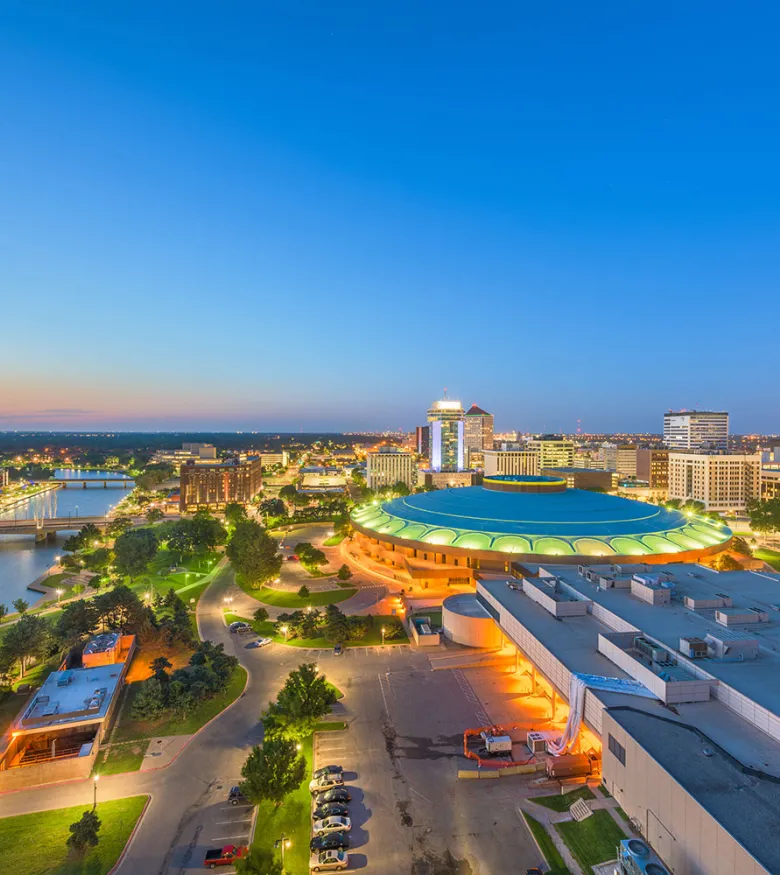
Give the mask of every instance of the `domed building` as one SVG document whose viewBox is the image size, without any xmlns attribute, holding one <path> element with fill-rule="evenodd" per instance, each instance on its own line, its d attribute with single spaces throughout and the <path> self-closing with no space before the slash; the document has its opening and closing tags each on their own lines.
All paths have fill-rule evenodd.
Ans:
<svg viewBox="0 0 780 875">
<path fill-rule="evenodd" d="M 378 504 L 362 505 L 352 512 L 356 546 L 366 555 L 392 567 L 395 578 L 415 580 L 426 586 L 431 581 L 465 582 L 474 578 L 474 570 L 509 571 L 512 562 L 575 564 L 693 562 L 727 547 L 733 536 L 728 527 L 703 517 L 691 517 L 683 512 L 602 493 L 567 488 L 564 479 L 540 476 L 486 476 L 483 485 L 420 493 Z"/>
</svg>

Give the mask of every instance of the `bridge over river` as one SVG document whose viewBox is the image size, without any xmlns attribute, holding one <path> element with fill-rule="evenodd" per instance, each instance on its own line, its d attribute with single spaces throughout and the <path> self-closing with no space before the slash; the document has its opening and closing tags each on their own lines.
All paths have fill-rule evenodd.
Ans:
<svg viewBox="0 0 780 875">
<path fill-rule="evenodd" d="M 66 517 L 46 518 L 14 519 L 0 519 L 0 535 L 34 535 L 38 543 L 47 539 L 53 540 L 58 531 L 77 530 L 90 523 L 100 528 L 104 528 L 110 521 L 110 516 L 76 516 L 70 515 Z"/>
</svg>

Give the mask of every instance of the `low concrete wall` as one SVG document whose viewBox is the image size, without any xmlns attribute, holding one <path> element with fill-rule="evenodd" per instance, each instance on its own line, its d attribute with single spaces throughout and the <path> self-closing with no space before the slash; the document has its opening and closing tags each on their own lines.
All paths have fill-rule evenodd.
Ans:
<svg viewBox="0 0 780 875">
<path fill-rule="evenodd" d="M 534 763 L 521 764 L 504 768 L 471 770 L 473 769 L 459 770 L 457 774 L 458 779 L 494 779 L 523 774 L 533 774 L 541 771 L 545 771 L 545 762 L 532 762 Z"/>
<path fill-rule="evenodd" d="M 93 743 L 90 755 L 69 757 L 58 760 L 42 762 L 34 765 L 17 767 L 0 771 L 0 792 L 4 792 L 63 781 L 88 778 L 92 770 L 99 745 Z"/>
</svg>

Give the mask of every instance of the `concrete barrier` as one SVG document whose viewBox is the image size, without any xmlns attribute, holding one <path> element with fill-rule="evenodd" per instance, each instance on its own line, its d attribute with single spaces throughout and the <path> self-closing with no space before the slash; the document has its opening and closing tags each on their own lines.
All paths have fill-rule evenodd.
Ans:
<svg viewBox="0 0 780 875">
<path fill-rule="evenodd" d="M 474 770 L 470 769 L 458 770 L 457 779 L 492 779 L 523 774 L 533 774 L 537 772 L 546 770 L 544 762 L 535 762 L 527 764 L 521 764 L 504 768 Z"/>
</svg>

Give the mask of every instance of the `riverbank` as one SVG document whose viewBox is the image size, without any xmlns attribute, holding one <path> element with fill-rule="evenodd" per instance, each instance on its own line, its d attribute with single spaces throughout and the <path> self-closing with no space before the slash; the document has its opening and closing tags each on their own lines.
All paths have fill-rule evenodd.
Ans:
<svg viewBox="0 0 780 875">
<path fill-rule="evenodd" d="M 63 483 L 53 483 L 41 484 L 25 491 L 23 495 L 16 496 L 12 499 L 8 499 L 4 501 L 0 500 L 0 514 L 17 506 L 28 502 L 33 498 L 50 491 L 62 488 Z"/>
</svg>

